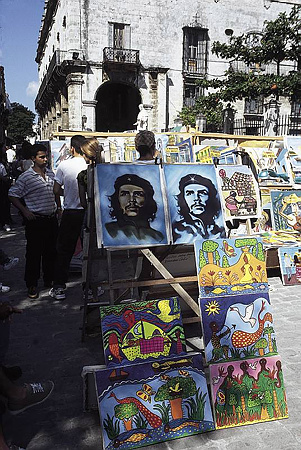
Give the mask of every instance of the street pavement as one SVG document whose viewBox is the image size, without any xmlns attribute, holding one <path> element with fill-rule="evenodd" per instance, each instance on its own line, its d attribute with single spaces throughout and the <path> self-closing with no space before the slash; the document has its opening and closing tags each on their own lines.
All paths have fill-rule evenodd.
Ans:
<svg viewBox="0 0 301 450">
<path fill-rule="evenodd" d="M 23 279 L 25 256 L 25 237 L 20 217 L 14 212 L 13 217 L 15 223 L 11 232 L 1 232 L 0 247 L 10 255 L 20 257 L 20 263 L 10 271 L 0 271 L 0 282 L 11 286 L 11 292 L 5 295 L 1 293 L 0 300 L 9 299 L 15 306 L 23 309 L 23 315 L 15 315 L 11 324 L 11 337 L 7 365 L 20 365 L 23 370 L 22 382 L 37 382 L 50 379 L 55 383 L 54 391 L 48 400 L 14 417 L 6 413 L 3 420 L 5 433 L 8 440 L 29 450 L 45 450 L 102 449 L 102 445 L 98 412 L 83 412 L 83 385 L 81 376 L 82 368 L 89 365 L 103 364 L 101 336 L 88 337 L 83 344 L 81 340 L 82 310 L 82 290 L 80 274 L 71 274 L 66 301 L 56 301 L 48 296 L 48 291 L 41 287 L 39 299 L 31 300 L 26 297 L 26 288 Z M 283 286 L 277 272 L 269 280 L 271 290 L 270 295 L 274 313 L 274 327 L 277 334 L 277 346 L 281 357 L 288 402 L 289 418 L 287 419 L 215 431 L 151 446 L 157 450 L 170 449 L 174 450 L 193 449 L 227 450 L 261 449 L 290 450 L 301 449 L 301 389 L 300 385 L 301 371 L 300 349 L 301 345 L 301 286 Z"/>
</svg>

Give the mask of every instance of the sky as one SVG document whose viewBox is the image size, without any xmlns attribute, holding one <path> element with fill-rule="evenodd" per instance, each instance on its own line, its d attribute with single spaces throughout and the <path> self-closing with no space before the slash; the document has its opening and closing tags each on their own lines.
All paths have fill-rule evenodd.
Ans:
<svg viewBox="0 0 301 450">
<path fill-rule="evenodd" d="M 21 103 L 35 113 L 34 102 L 37 92 L 38 80 L 38 67 L 35 61 L 39 32 L 41 24 L 41 20 L 44 9 L 44 0 L 0 0 L 0 65 L 4 66 L 4 72 L 6 88 L 10 101 Z"/>
</svg>

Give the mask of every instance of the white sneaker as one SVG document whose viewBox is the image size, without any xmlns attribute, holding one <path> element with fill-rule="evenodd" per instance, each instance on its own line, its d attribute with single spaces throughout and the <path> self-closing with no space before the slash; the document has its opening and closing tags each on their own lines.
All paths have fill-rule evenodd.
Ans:
<svg viewBox="0 0 301 450">
<path fill-rule="evenodd" d="M 1 284 L 3 283 L 0 283 L 0 293 L 8 293 L 10 291 L 10 287 L 9 286 L 5 286 Z"/>
<path fill-rule="evenodd" d="M 49 292 L 49 296 L 57 300 L 64 300 L 66 297 L 65 292 L 63 288 L 51 288 L 51 290 Z"/>
<path fill-rule="evenodd" d="M 5 231 L 10 232 L 11 230 L 11 229 L 10 225 L 6 224 L 3 226 L 3 227 Z"/>
<path fill-rule="evenodd" d="M 10 257 L 8 262 L 4 264 L 3 265 L 4 270 L 9 270 L 14 267 L 19 263 L 19 258 L 15 257 Z"/>
</svg>

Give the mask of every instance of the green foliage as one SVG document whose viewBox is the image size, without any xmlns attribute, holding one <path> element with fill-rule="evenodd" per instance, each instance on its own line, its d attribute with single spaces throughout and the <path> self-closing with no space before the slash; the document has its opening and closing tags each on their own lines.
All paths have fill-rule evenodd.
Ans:
<svg viewBox="0 0 301 450">
<path fill-rule="evenodd" d="M 222 262 L 222 267 L 225 268 L 230 267 L 230 265 L 228 260 L 226 256 L 227 255 L 223 255 Z"/>
<path fill-rule="evenodd" d="M 257 244 L 257 239 L 253 238 L 240 238 L 242 239 L 237 239 L 235 240 L 235 244 L 236 248 L 246 247 L 250 247 L 258 245 Z"/>
<path fill-rule="evenodd" d="M 177 376 L 172 378 L 159 388 L 155 397 L 155 401 L 172 400 L 178 398 L 186 398 L 195 395 L 196 391 L 196 384 L 194 380 L 190 377 L 185 377 L 185 378 Z"/>
<path fill-rule="evenodd" d="M 199 253 L 199 267 L 200 269 L 204 267 L 207 263 L 206 258 L 205 258 L 203 250 L 200 250 Z"/>
<path fill-rule="evenodd" d="M 194 127 L 196 124 L 196 116 L 201 113 L 206 117 L 206 130 L 212 132 L 221 130 L 223 122 L 223 104 L 218 94 L 211 93 L 207 95 L 201 95 L 197 98 L 194 106 L 190 107 L 184 107 L 179 114 L 179 116 L 185 126 L 189 125 Z M 199 84 L 203 83 L 200 80 Z"/>
<path fill-rule="evenodd" d="M 134 420 L 133 421 L 136 427 L 137 428 L 142 429 L 146 429 L 148 425 L 148 423 L 146 419 L 142 417 L 140 413 L 134 418 Z"/>
<path fill-rule="evenodd" d="M 34 123 L 35 118 L 35 114 L 26 107 L 18 103 L 11 103 L 12 109 L 10 116 L 9 114 L 7 132 L 9 137 L 12 138 L 14 144 L 19 144 L 23 142 L 28 137 L 35 135 L 32 128 Z"/>
<path fill-rule="evenodd" d="M 190 398 L 185 401 L 184 406 L 187 408 L 188 418 L 194 420 L 200 421 L 204 420 L 204 411 L 206 402 L 205 400 L 207 393 L 202 394 L 202 392 L 200 392 L 200 388 L 198 388 L 196 393 L 195 398 Z"/>
<path fill-rule="evenodd" d="M 124 404 L 119 404 L 114 407 L 115 416 L 120 419 L 129 419 L 135 415 L 138 414 L 139 411 L 137 407 L 134 403 L 126 403 Z"/>
<path fill-rule="evenodd" d="M 274 330 L 272 326 L 269 326 L 265 327 L 263 331 L 263 335 L 268 335 L 274 333 Z"/>
<path fill-rule="evenodd" d="M 218 243 L 212 240 L 207 240 L 203 242 L 202 246 L 202 250 L 205 252 L 213 253 L 218 247 Z"/>
<path fill-rule="evenodd" d="M 240 360 L 241 358 L 241 351 L 238 349 L 236 349 L 230 348 L 231 358 L 234 359 Z"/>
<path fill-rule="evenodd" d="M 249 348 L 247 348 L 243 349 L 244 357 L 246 358 L 250 358 L 255 356 L 256 354 L 256 352 L 255 345 L 253 345 Z"/>
<path fill-rule="evenodd" d="M 120 432 L 120 423 L 118 420 L 114 420 L 114 417 L 110 417 L 107 413 L 107 419 L 106 417 L 103 421 L 103 424 L 104 428 L 107 433 L 109 439 L 112 440 L 119 436 Z"/>
<path fill-rule="evenodd" d="M 265 255 L 263 245 L 260 241 L 258 244 L 258 250 L 257 257 L 259 260 L 264 262 L 265 260 Z"/>
<path fill-rule="evenodd" d="M 258 340 L 255 344 L 255 348 L 258 349 L 265 349 L 268 345 L 267 340 L 264 338 L 262 338 Z"/>
<path fill-rule="evenodd" d="M 167 404 L 166 405 L 164 401 L 162 404 L 156 404 L 154 407 L 154 409 L 158 411 L 160 413 L 162 421 L 163 424 L 167 424 L 169 421 L 169 413 L 171 408 L 169 403 Z"/>
</svg>

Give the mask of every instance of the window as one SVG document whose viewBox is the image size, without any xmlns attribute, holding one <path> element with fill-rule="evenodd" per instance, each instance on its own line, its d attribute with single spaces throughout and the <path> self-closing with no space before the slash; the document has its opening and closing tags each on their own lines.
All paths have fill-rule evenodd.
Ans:
<svg viewBox="0 0 301 450">
<path fill-rule="evenodd" d="M 207 66 L 208 44 L 209 39 L 208 36 L 208 30 L 203 28 L 195 27 L 184 27 L 183 30 L 184 35 L 183 46 L 183 72 L 190 74 L 194 74 L 205 75 L 207 71 Z"/>
<path fill-rule="evenodd" d="M 259 97 L 260 98 L 246 98 L 245 101 L 245 105 L 244 114 L 263 114 L 264 106 L 263 98 Z"/>
<path fill-rule="evenodd" d="M 115 49 L 129 49 L 131 48 L 130 41 L 130 25 L 118 23 L 109 23 L 109 47 L 111 47 Z"/>
<path fill-rule="evenodd" d="M 300 116 L 301 118 L 301 98 L 297 98 L 292 102 L 291 109 L 291 115 L 294 116 Z"/>
<path fill-rule="evenodd" d="M 199 96 L 201 92 L 201 88 L 192 82 L 184 82 L 184 106 L 191 107 L 195 105 L 196 100 Z"/>
</svg>

